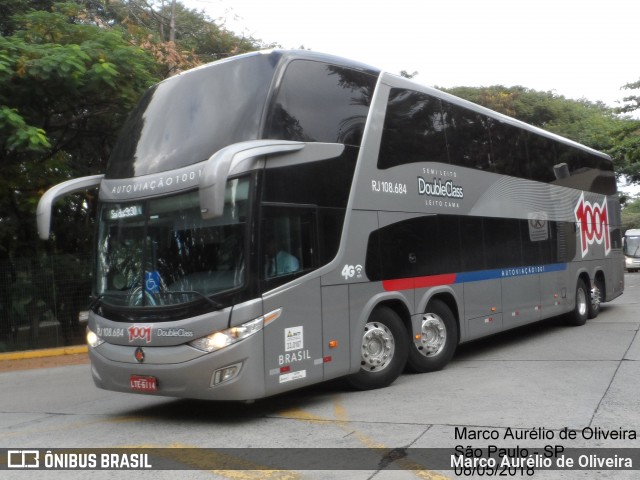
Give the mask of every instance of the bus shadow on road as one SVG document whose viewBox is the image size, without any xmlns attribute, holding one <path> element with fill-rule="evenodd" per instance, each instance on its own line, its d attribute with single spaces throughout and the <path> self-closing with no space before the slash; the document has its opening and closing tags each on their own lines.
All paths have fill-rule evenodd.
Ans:
<svg viewBox="0 0 640 480">
<path fill-rule="evenodd" d="M 468 342 L 458 346 L 456 353 L 452 361 L 452 364 L 458 361 L 468 361 L 477 356 L 494 352 L 503 349 L 517 349 L 521 345 L 532 342 L 539 341 L 545 337 L 557 335 L 562 331 L 570 331 L 580 327 L 572 326 L 568 324 L 563 316 L 557 316 L 497 333 L 491 336 L 482 338 Z M 601 307 L 601 314 L 613 307 L 603 305 Z M 597 319 L 587 321 L 587 326 L 591 322 L 597 321 Z"/>
<path fill-rule="evenodd" d="M 126 414 L 151 419 L 177 420 L 184 422 L 222 424 L 236 424 L 254 421 L 259 418 L 282 416 L 281 412 L 297 409 L 312 409 L 314 405 L 320 405 L 336 395 L 352 393 L 355 391 L 341 379 L 337 379 L 253 401 L 225 401 L 185 399 L 169 399 L 163 403 L 130 411 Z"/>
</svg>

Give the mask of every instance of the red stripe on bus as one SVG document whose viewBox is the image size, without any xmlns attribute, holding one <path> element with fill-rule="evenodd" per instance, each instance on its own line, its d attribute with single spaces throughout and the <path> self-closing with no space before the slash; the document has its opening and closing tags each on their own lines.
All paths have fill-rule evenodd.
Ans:
<svg viewBox="0 0 640 480">
<path fill-rule="evenodd" d="M 456 273 L 451 274 L 447 274 L 400 279 L 387 280 L 383 280 L 382 284 L 385 291 L 389 291 L 408 290 L 418 288 L 428 288 L 443 285 L 449 285 L 455 283 L 456 277 Z"/>
<path fill-rule="evenodd" d="M 450 285 L 456 282 L 456 274 L 454 273 L 452 274 L 446 274 L 430 276 L 419 277 L 415 278 L 415 288 L 426 288 L 443 285 Z"/>
</svg>

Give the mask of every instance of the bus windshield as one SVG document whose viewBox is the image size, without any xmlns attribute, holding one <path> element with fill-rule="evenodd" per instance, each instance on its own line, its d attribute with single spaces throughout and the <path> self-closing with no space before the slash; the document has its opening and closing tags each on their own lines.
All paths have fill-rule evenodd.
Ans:
<svg viewBox="0 0 640 480">
<path fill-rule="evenodd" d="M 143 307 L 160 307 L 202 300 L 219 293 L 242 287 L 245 281 L 244 256 L 248 206 L 249 178 L 228 180 L 226 188 L 225 208 L 222 217 L 211 220 L 202 220 L 197 191 L 183 194 L 127 203 L 105 203 L 101 205 L 98 238 L 95 295 L 104 303 L 116 306 Z"/>
<path fill-rule="evenodd" d="M 156 85 L 147 91 L 124 125 L 107 165 L 106 178 L 129 178 L 167 171 L 204 161 L 221 148 L 240 141 L 258 139 L 260 120 L 274 72 L 273 62 L 268 56 L 256 53 L 247 55 L 239 61 L 222 61 L 178 75 Z"/>
</svg>

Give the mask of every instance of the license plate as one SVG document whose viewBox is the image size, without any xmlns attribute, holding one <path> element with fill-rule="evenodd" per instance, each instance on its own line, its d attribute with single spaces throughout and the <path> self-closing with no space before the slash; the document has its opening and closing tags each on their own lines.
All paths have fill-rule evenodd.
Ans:
<svg viewBox="0 0 640 480">
<path fill-rule="evenodd" d="M 158 390 L 158 382 L 156 377 L 148 376 L 131 375 L 130 380 L 130 388 L 135 391 L 148 392 L 154 392 Z"/>
</svg>

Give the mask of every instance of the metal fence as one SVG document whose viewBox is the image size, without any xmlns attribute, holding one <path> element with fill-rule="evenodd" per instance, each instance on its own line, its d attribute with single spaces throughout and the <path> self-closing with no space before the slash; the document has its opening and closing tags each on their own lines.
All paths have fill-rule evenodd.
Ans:
<svg viewBox="0 0 640 480">
<path fill-rule="evenodd" d="M 68 255 L 54 255 L 0 261 L 0 352 L 78 345 L 83 343 L 86 324 L 79 320 L 79 313 L 88 307 L 91 288 L 91 258 Z"/>
</svg>

